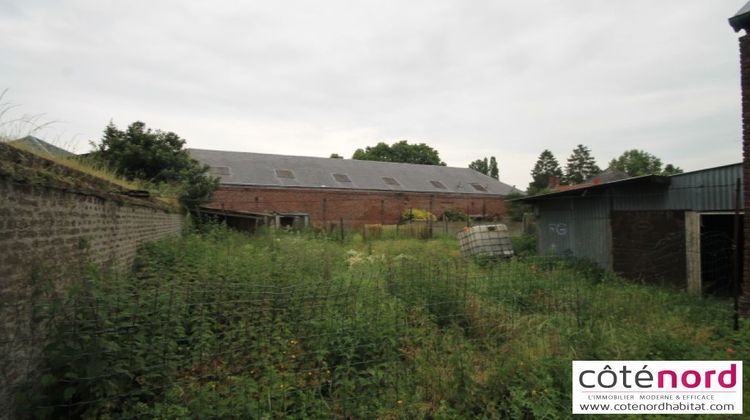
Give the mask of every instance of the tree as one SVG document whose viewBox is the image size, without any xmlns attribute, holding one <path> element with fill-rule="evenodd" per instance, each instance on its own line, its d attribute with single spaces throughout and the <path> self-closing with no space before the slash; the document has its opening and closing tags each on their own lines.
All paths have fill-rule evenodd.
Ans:
<svg viewBox="0 0 750 420">
<path fill-rule="evenodd" d="M 652 174 L 661 175 L 670 175 L 682 173 L 682 169 L 669 163 L 662 171 L 662 161 L 657 157 L 645 151 L 636 149 L 632 149 L 625 152 L 618 158 L 611 160 L 609 166 L 624 172 L 631 176 L 652 175 Z"/>
<path fill-rule="evenodd" d="M 106 128 L 100 144 L 92 143 L 96 150 L 91 154 L 120 175 L 131 180 L 140 180 L 152 184 L 166 183 L 179 187 L 180 191 L 179 200 L 187 210 L 193 211 L 201 204 L 210 201 L 213 192 L 218 186 L 218 179 L 206 175 L 209 168 L 192 159 L 184 148 L 185 141 L 175 133 L 148 129 L 143 122 L 137 121 L 128 126 L 125 131 L 119 130 L 111 121 Z"/>
<path fill-rule="evenodd" d="M 679 167 L 675 166 L 671 164 L 667 164 L 661 174 L 665 176 L 669 176 L 683 173 L 683 170 Z"/>
<path fill-rule="evenodd" d="M 343 159 L 343 157 L 336 153 L 332 153 L 329 157 L 329 158 L 334 159 Z"/>
<path fill-rule="evenodd" d="M 486 175 L 489 171 L 489 165 L 488 160 L 486 157 L 483 159 L 478 159 L 470 163 L 468 167 L 478 172 Z"/>
<path fill-rule="evenodd" d="M 540 192 L 548 186 L 549 178 L 553 176 L 558 177 L 562 177 L 562 171 L 556 159 L 550 150 L 545 149 L 540 155 L 531 173 L 533 181 L 529 185 L 528 190 L 529 194 L 534 194 Z"/>
<path fill-rule="evenodd" d="M 590 152 L 589 148 L 581 144 L 579 144 L 573 151 L 567 161 L 567 164 L 565 170 L 564 183 L 571 185 L 578 184 L 591 177 L 601 172 Z"/>
<path fill-rule="evenodd" d="M 497 180 L 499 179 L 499 170 L 496 158 L 492 155 L 490 159 L 489 172 L 489 176 Z"/>
<path fill-rule="evenodd" d="M 390 162 L 394 162 L 445 166 L 446 164 L 440 160 L 438 151 L 429 146 L 424 143 L 414 144 L 409 144 L 406 140 L 402 140 L 391 145 L 381 142 L 372 147 L 369 146 L 364 149 L 357 149 L 353 154 L 352 159 L 359 160 L 366 160 Z"/>
<path fill-rule="evenodd" d="M 491 177 L 495 179 L 499 179 L 499 171 L 496 159 L 494 156 L 490 156 L 489 162 L 486 156 L 484 159 L 478 159 L 470 163 L 468 167 L 476 171 Z"/>
</svg>

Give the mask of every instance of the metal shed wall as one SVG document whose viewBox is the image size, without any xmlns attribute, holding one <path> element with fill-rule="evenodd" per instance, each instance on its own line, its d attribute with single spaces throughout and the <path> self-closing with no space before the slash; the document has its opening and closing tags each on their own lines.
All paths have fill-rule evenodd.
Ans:
<svg viewBox="0 0 750 420">
<path fill-rule="evenodd" d="M 544 254 L 555 254 L 570 255 L 591 260 L 603 267 L 607 268 L 611 267 L 610 251 L 609 199 L 603 196 L 590 197 L 562 198 L 541 202 L 539 206 L 538 226 L 539 230 L 539 253 Z"/>
<path fill-rule="evenodd" d="M 735 164 L 672 176 L 668 184 L 646 184 L 614 185 L 610 188 L 586 191 L 576 196 L 547 197 L 536 202 L 539 234 L 538 243 L 539 252 L 543 254 L 565 254 L 588 259 L 607 269 L 612 269 L 611 252 L 612 248 L 610 218 L 612 211 L 636 210 L 688 210 L 701 212 L 712 211 L 733 211 L 735 206 L 735 182 L 738 177 L 742 183 L 742 164 Z M 745 202 L 740 195 L 740 203 Z"/>
<path fill-rule="evenodd" d="M 742 169 L 741 164 L 736 164 L 671 176 L 669 185 L 634 185 L 611 188 L 614 199 L 614 210 L 681 210 L 704 211 L 733 211 L 735 206 L 735 185 L 737 178 L 740 178 L 740 204 L 743 203 L 742 197 Z"/>
</svg>

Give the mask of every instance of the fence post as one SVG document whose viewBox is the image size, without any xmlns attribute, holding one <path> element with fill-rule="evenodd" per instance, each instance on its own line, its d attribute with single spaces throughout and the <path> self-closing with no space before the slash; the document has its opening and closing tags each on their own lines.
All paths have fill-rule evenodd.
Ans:
<svg viewBox="0 0 750 420">
<path fill-rule="evenodd" d="M 442 216 L 444 229 L 444 234 L 447 235 L 448 233 L 448 228 L 447 219 L 445 213 L 445 211 Z"/>
<path fill-rule="evenodd" d="M 383 199 L 381 199 L 380 216 L 380 224 L 383 225 L 384 225 L 384 218 L 385 204 L 385 200 Z"/>
<path fill-rule="evenodd" d="M 432 240 L 433 234 L 433 219 L 432 221 L 433 213 L 433 205 L 434 195 L 430 195 L 429 205 L 428 216 L 428 238 Z"/>
<path fill-rule="evenodd" d="M 322 210 L 323 222 L 324 230 L 328 230 L 327 211 L 327 198 L 324 197 L 322 200 Z"/>
<path fill-rule="evenodd" d="M 343 220 L 343 216 L 342 218 L 341 216 L 339 225 L 340 235 L 340 242 L 344 243 L 344 231 Z"/>
</svg>

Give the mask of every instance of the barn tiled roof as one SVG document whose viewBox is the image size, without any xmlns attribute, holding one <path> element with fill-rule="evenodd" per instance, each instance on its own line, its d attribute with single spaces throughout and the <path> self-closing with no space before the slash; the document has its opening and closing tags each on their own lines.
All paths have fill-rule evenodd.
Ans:
<svg viewBox="0 0 750 420">
<path fill-rule="evenodd" d="M 286 186 L 295 187 L 423 192 L 438 193 L 457 193 L 499 195 L 506 195 L 513 191 L 513 187 L 471 169 L 440 166 L 326 158 L 293 156 L 240 152 L 235 152 L 195 149 L 188 149 L 191 156 L 198 161 L 211 167 L 211 173 L 220 178 L 222 185 Z"/>
</svg>

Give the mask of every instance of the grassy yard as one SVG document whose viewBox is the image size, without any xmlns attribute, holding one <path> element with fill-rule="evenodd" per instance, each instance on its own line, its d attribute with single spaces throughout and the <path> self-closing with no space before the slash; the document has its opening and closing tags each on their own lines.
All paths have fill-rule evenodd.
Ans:
<svg viewBox="0 0 750 420">
<path fill-rule="evenodd" d="M 629 283 L 580 262 L 530 256 L 510 261 L 463 260 L 454 239 L 365 241 L 356 236 L 344 242 L 301 234 L 278 234 L 251 238 L 219 229 L 151 244 L 141 250 L 131 274 L 117 275 L 91 267 L 83 270 L 66 298 L 44 300 L 35 314 L 55 331 L 45 350 L 45 374 L 20 392 L 27 397 L 18 405 L 23 413 L 50 416 L 192 418 L 229 417 L 450 418 L 556 418 L 570 416 L 571 359 L 744 359 L 750 352 L 750 329 L 731 330 L 731 305 L 725 301 L 693 298 L 684 292 Z"/>
</svg>

